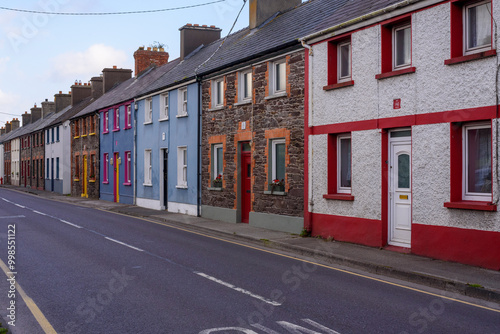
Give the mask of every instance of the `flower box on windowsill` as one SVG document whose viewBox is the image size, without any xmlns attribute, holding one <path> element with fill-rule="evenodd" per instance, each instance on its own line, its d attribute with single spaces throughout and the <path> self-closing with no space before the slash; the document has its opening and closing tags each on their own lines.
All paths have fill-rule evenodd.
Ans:
<svg viewBox="0 0 500 334">
<path fill-rule="evenodd" d="M 223 190 L 222 187 L 208 187 L 208 190 L 211 191 L 217 191 L 221 192 Z"/>
<path fill-rule="evenodd" d="M 266 195 L 283 196 L 287 196 L 287 193 L 283 191 L 264 191 L 265 196 Z"/>
<path fill-rule="evenodd" d="M 324 193 L 323 198 L 330 200 L 335 200 L 350 201 L 354 201 L 354 196 L 353 196 L 350 194 L 342 194 L 339 193 L 335 194 L 325 194 Z"/>
</svg>

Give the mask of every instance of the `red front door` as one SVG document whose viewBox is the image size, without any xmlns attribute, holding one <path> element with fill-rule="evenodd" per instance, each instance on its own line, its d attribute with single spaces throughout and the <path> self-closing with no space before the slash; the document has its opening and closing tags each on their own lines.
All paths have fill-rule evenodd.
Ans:
<svg viewBox="0 0 500 334">
<path fill-rule="evenodd" d="M 241 156 L 241 195 L 241 219 L 242 223 L 249 223 L 249 215 L 251 208 L 251 156 L 250 152 L 242 151 Z"/>
</svg>

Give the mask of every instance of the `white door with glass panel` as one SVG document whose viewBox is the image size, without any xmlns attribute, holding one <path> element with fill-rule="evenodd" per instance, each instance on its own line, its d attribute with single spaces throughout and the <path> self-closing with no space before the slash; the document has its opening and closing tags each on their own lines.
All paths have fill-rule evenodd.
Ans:
<svg viewBox="0 0 500 334">
<path fill-rule="evenodd" d="M 395 131 L 389 133 L 389 146 L 390 150 L 389 163 L 389 224 L 388 243 L 392 245 L 410 248 L 411 244 L 412 199 L 411 186 L 411 130 Z"/>
</svg>

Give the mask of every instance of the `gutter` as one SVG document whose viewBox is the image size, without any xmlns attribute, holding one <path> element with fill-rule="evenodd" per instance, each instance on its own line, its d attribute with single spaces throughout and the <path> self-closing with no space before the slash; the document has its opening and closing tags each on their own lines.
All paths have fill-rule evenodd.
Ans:
<svg viewBox="0 0 500 334">
<path fill-rule="evenodd" d="M 382 21 L 388 18 L 379 16 L 390 13 L 408 6 L 416 4 L 416 8 L 411 10 L 423 8 L 447 1 L 441 0 L 429 0 L 425 1 L 419 0 L 404 0 L 404 1 L 397 3 L 379 10 L 357 17 L 353 19 L 315 33 L 306 36 L 299 39 L 301 41 L 309 41 L 328 35 L 324 38 L 335 36 L 335 32 L 344 28 L 350 27 L 360 23 L 365 22 L 369 20 L 375 19 L 373 23 Z M 378 20 L 374 18 L 379 17 Z M 398 14 L 392 15 L 394 16 Z"/>
</svg>

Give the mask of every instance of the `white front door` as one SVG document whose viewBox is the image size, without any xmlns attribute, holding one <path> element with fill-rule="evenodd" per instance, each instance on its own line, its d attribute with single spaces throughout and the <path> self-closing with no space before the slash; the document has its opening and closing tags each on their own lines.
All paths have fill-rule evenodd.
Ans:
<svg viewBox="0 0 500 334">
<path fill-rule="evenodd" d="M 389 133 L 390 162 L 389 171 L 389 224 L 388 243 L 392 245 L 410 248 L 411 244 L 412 200 L 411 185 L 411 130 L 405 130 L 403 131 L 394 131 Z"/>
</svg>

